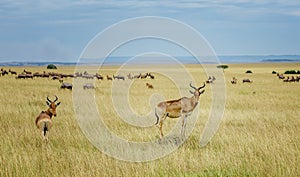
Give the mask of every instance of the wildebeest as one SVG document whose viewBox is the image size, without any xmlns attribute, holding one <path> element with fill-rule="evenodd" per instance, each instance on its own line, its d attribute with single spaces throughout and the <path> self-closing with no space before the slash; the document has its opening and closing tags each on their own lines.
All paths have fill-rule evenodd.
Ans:
<svg viewBox="0 0 300 177">
<path fill-rule="evenodd" d="M 205 90 L 200 91 L 201 89 L 205 87 L 205 83 L 200 87 L 198 88 L 194 87 L 190 82 L 190 87 L 194 89 L 194 92 L 190 91 L 193 95 L 193 96 L 189 98 L 187 97 L 183 97 L 179 99 L 175 100 L 165 101 L 161 102 L 156 106 L 155 111 L 155 115 L 157 119 L 155 125 L 159 125 L 158 126 L 160 132 L 160 136 L 163 137 L 163 132 L 162 130 L 163 122 L 167 117 L 172 118 L 177 118 L 182 117 L 182 120 L 181 135 L 184 135 L 185 131 L 186 123 L 187 116 L 188 116 L 192 113 L 196 106 L 197 106 L 200 95 L 204 93 Z"/>
<path fill-rule="evenodd" d="M 153 89 L 154 88 L 152 84 L 146 83 L 146 85 L 149 89 Z"/>
<path fill-rule="evenodd" d="M 94 77 L 94 75 L 90 74 L 84 74 L 83 73 L 82 78 L 91 79 L 95 78 Z"/>
<path fill-rule="evenodd" d="M 94 89 L 96 87 L 91 83 L 87 83 L 83 85 L 83 89 Z"/>
<path fill-rule="evenodd" d="M 62 83 L 60 88 L 65 89 L 73 90 L 72 89 L 72 84 L 70 83 L 63 82 L 65 83 Z"/>
<path fill-rule="evenodd" d="M 246 83 L 251 83 L 254 82 L 249 79 L 243 79 L 243 83 L 248 82 Z"/>
<path fill-rule="evenodd" d="M 289 75 L 287 78 L 282 81 L 284 82 L 289 82 Z"/>
<path fill-rule="evenodd" d="M 50 131 L 51 128 L 53 124 L 52 121 L 52 116 L 55 116 L 56 118 L 56 109 L 60 104 L 60 102 L 56 103 L 56 102 L 58 99 L 57 95 L 56 97 L 55 95 L 55 99 L 56 100 L 52 101 L 47 97 L 47 99 L 46 104 L 47 104 L 49 108 L 46 111 L 42 111 L 37 118 L 36 117 L 35 123 L 38 129 L 42 132 L 42 136 L 45 141 L 48 142 L 48 133 L 46 132 Z"/>
<path fill-rule="evenodd" d="M 277 73 L 278 78 L 280 79 L 284 79 L 286 77 L 282 74 Z"/>
<path fill-rule="evenodd" d="M 107 80 L 112 80 L 112 77 L 111 77 L 107 75 Z"/>
<path fill-rule="evenodd" d="M 23 78 L 24 79 L 29 78 L 33 79 L 33 75 L 31 74 L 18 74 L 16 77 L 16 79 L 20 79 Z"/>
<path fill-rule="evenodd" d="M 54 76 L 52 76 L 52 80 L 57 80 L 61 79 L 61 77 L 56 75 Z"/>
<path fill-rule="evenodd" d="M 237 80 L 234 76 L 231 81 L 232 84 L 237 84 Z"/>
<path fill-rule="evenodd" d="M 125 80 L 125 77 L 124 76 L 116 75 L 118 76 L 113 75 L 113 78 L 116 79 L 121 80 Z"/>
</svg>

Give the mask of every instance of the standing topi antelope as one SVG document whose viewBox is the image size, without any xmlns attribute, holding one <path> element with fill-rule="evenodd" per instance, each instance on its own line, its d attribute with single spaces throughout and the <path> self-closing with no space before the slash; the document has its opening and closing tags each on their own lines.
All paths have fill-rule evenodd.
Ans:
<svg viewBox="0 0 300 177">
<path fill-rule="evenodd" d="M 60 104 L 60 102 L 56 103 L 56 102 L 58 99 L 57 95 L 56 97 L 55 95 L 55 99 L 56 100 L 52 101 L 47 97 L 47 99 L 46 103 L 49 107 L 46 111 L 42 111 L 36 119 L 35 122 L 38 129 L 41 130 L 43 139 L 47 141 L 45 142 L 48 142 L 48 137 L 47 130 L 48 132 L 51 128 L 53 124 L 52 121 L 52 116 L 55 116 L 56 118 L 56 109 Z"/>
<path fill-rule="evenodd" d="M 163 122 L 167 117 L 172 118 L 177 118 L 182 117 L 182 121 L 181 134 L 182 135 L 184 136 L 187 118 L 187 116 L 191 115 L 191 114 L 195 108 L 197 106 L 200 95 L 204 93 L 205 90 L 200 91 L 201 89 L 205 87 L 205 83 L 200 87 L 198 88 L 194 87 L 190 82 L 190 87 L 194 89 L 194 92 L 190 91 L 193 95 L 191 98 L 183 97 L 177 100 L 172 100 L 161 102 L 157 105 L 155 109 L 155 113 L 157 120 L 155 124 L 156 126 L 157 124 L 160 132 L 161 139 L 163 137 L 162 126 L 163 126 Z"/>
</svg>

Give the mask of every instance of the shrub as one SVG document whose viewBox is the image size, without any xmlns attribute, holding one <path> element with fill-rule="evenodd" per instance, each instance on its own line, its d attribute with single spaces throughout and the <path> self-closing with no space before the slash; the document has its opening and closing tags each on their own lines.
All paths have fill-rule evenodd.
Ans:
<svg viewBox="0 0 300 177">
<path fill-rule="evenodd" d="M 300 70 L 296 71 L 297 70 L 287 70 L 287 72 L 286 70 L 284 74 L 300 74 Z"/>
<path fill-rule="evenodd" d="M 57 67 L 53 64 L 49 64 L 47 67 L 47 69 L 57 69 Z"/>
<path fill-rule="evenodd" d="M 217 68 L 227 69 L 229 66 L 227 65 L 218 65 Z"/>
<path fill-rule="evenodd" d="M 272 74 L 277 74 L 277 72 L 276 71 L 272 71 Z"/>
<path fill-rule="evenodd" d="M 250 70 L 248 70 L 244 73 L 252 73 L 252 71 Z"/>
</svg>

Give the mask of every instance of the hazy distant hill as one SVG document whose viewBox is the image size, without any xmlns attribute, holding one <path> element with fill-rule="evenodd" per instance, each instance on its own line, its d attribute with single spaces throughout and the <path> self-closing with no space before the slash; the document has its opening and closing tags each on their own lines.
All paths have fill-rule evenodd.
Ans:
<svg viewBox="0 0 300 177">
<path fill-rule="evenodd" d="M 222 63 L 250 63 L 271 62 L 269 63 L 278 62 L 300 62 L 300 55 L 239 55 L 234 55 L 232 56 L 218 56 L 219 61 Z M 125 63 L 130 64 L 168 64 L 169 60 L 164 59 L 166 58 L 156 57 L 150 57 L 148 56 L 132 59 L 132 57 L 110 57 L 103 59 L 83 59 L 79 64 L 98 65 L 102 64 L 105 65 L 121 65 Z M 29 62 L 31 61 L 26 61 L 12 62 L 8 61 L 2 62 L 0 60 L 0 66 L 46 66 L 49 64 L 62 65 L 66 66 L 71 65 L 77 65 L 77 62 L 61 62 L 57 61 L 51 62 L 42 61 L 42 62 L 37 61 Z M 183 64 L 207 63 L 211 63 L 209 58 L 203 59 L 200 63 L 195 57 L 191 56 L 181 56 L 177 57 L 172 57 L 177 60 Z M 212 63 L 216 63 L 215 59 Z"/>
</svg>

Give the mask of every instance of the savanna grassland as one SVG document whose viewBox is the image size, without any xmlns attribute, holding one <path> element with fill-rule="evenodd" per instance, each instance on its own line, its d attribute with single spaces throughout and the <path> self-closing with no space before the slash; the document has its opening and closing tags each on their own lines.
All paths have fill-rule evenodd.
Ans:
<svg viewBox="0 0 300 177">
<path fill-rule="evenodd" d="M 299 166 L 300 162 L 300 82 L 286 83 L 271 74 L 273 70 L 282 74 L 285 70 L 300 69 L 300 63 L 283 64 L 279 63 L 271 64 L 229 64 L 229 68 L 224 70 L 226 85 L 226 102 L 224 115 L 218 131 L 207 146 L 201 148 L 198 143 L 211 110 L 211 97 L 212 93 L 209 84 L 205 87 L 205 92 L 200 98 L 199 110 L 200 114 L 192 133 L 185 143 L 172 153 L 162 158 L 147 162 L 130 162 L 117 160 L 103 153 L 91 144 L 80 129 L 74 110 L 72 91 L 60 89 L 59 81 L 44 78 L 24 79 L 16 79 L 13 75 L 0 76 L 0 176 L 300 176 Z M 95 80 L 96 90 L 85 90 L 95 93 L 95 100 L 108 128 L 122 138 L 133 141 L 150 141 L 158 138 L 158 130 L 156 126 L 144 128 L 131 126 L 120 120 L 117 113 L 113 109 L 113 101 L 111 100 L 112 82 L 117 89 L 113 94 L 122 94 L 123 86 L 129 83 L 126 76 L 125 81 L 108 81 L 105 76 L 103 81 Z M 165 99 L 176 99 L 180 97 L 174 83 L 161 75 L 154 73 L 155 79 L 136 79 L 130 86 L 128 93 L 129 105 L 138 113 L 144 115 L 152 110 L 151 95 L 159 93 L 163 95 Z M 57 109 L 57 117 L 53 118 L 54 124 L 49 135 L 50 140 L 48 144 L 42 141 L 41 134 L 35 126 L 35 119 L 40 112 L 47 109 L 46 97 L 50 96 L 54 100 L 54 95 L 58 96 L 61 104 Z M 204 71 L 193 65 L 185 65 L 187 69 L 195 79 L 194 85 L 200 86 L 208 78 Z M 118 66 L 105 66 L 98 71 L 94 70 L 104 76 L 116 74 Z M 41 67 L 10 67 L 19 73 L 25 68 L 34 72 L 51 71 Z M 164 123 L 164 131 L 166 135 L 179 119 L 167 119 Z M 54 72 L 65 73 L 74 73 L 74 67 L 59 66 Z M 185 96 L 190 96 L 188 82 L 186 81 L 187 85 L 183 88 L 186 92 Z M 242 83 L 242 78 L 249 78 L 254 83 Z M 147 89 L 146 82 L 152 83 L 155 89 Z M 232 77 L 239 79 L 237 84 L 230 84 Z M 253 74 L 246 74 L 245 70 L 251 70 Z M 72 83 L 73 79 L 69 78 L 64 81 Z M 154 124 L 156 119 L 154 115 L 152 120 Z M 181 80 L 185 80 L 182 76 Z M 90 80 L 86 82 L 94 82 Z"/>
</svg>

